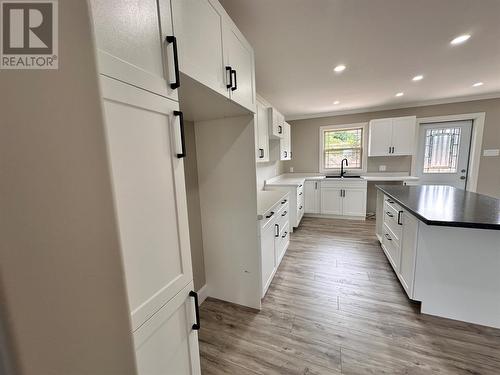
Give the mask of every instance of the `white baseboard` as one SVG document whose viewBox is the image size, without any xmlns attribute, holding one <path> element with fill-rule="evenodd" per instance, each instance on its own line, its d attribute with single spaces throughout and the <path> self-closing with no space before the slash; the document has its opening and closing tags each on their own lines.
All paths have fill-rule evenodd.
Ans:
<svg viewBox="0 0 500 375">
<path fill-rule="evenodd" d="M 196 292 L 198 293 L 199 305 L 200 305 L 205 301 L 208 296 L 208 289 L 206 284 L 205 284 Z"/>
</svg>

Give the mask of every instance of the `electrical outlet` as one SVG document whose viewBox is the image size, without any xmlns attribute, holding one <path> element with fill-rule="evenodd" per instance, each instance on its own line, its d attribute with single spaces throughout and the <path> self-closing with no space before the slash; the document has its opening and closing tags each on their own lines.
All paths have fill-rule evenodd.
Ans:
<svg viewBox="0 0 500 375">
<path fill-rule="evenodd" d="M 294 171 L 294 167 L 290 167 L 289 170 L 290 168 L 290 173 L 293 173 Z"/>
<path fill-rule="evenodd" d="M 379 171 L 382 172 L 386 171 L 386 165 L 379 165 Z"/>
<path fill-rule="evenodd" d="M 498 149 L 486 149 L 484 150 L 483 151 L 483 156 L 488 157 L 495 156 L 499 156 L 500 154 L 500 150 Z"/>
</svg>

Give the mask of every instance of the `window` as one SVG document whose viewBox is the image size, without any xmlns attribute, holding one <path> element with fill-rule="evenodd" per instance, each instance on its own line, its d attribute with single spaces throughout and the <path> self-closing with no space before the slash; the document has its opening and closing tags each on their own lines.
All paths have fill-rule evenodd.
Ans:
<svg viewBox="0 0 500 375">
<path fill-rule="evenodd" d="M 347 169 L 364 170 L 364 150 L 365 124 L 360 124 L 357 126 L 325 127 L 321 129 L 321 140 L 320 170 L 324 172 L 341 169 L 341 162 L 344 158 L 348 160 L 348 165 Z"/>
<path fill-rule="evenodd" d="M 461 129 L 459 128 L 436 128 L 434 129 L 427 129 L 425 137 L 425 148 L 423 173 L 456 173 L 457 169 L 458 153 L 460 143 Z"/>
</svg>

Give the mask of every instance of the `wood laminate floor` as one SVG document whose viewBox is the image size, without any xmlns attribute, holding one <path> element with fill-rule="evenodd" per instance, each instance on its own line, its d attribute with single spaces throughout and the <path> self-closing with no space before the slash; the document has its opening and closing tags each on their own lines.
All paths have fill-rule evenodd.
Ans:
<svg viewBox="0 0 500 375">
<path fill-rule="evenodd" d="M 500 375 L 500 330 L 419 314 L 419 305 L 409 300 L 406 296 L 374 235 L 374 221 L 356 221 L 310 218 L 304 218 L 299 229 L 294 233 L 288 250 L 264 299 L 262 310 L 258 311 L 213 299 L 207 299 L 201 306 L 200 352 L 203 375 L 216 374 L 252 375 L 259 374 L 494 374 Z"/>
</svg>

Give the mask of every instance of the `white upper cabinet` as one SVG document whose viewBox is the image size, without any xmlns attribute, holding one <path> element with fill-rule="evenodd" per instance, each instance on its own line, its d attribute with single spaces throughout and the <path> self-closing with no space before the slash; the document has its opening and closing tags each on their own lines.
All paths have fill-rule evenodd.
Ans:
<svg viewBox="0 0 500 375">
<path fill-rule="evenodd" d="M 169 78 L 165 75 L 164 60 L 162 53 L 158 16 L 158 8 L 156 0 L 131 1 L 123 0 L 91 0 L 96 42 L 98 50 L 98 60 L 99 72 L 108 76 L 172 99 L 177 100 L 177 90 L 172 90 L 168 82 Z M 170 18 L 170 8 L 164 8 L 164 18 Z"/>
<path fill-rule="evenodd" d="M 268 108 L 269 131 L 269 135 L 271 139 L 279 139 L 283 138 L 284 134 L 284 116 L 274 108 Z"/>
<path fill-rule="evenodd" d="M 395 156 L 412 155 L 414 151 L 416 120 L 416 116 L 406 116 L 408 117 L 391 118 L 371 120 L 369 124 L 369 137 L 368 156 Z"/>
<path fill-rule="evenodd" d="M 177 157 L 182 153 L 181 126 L 177 103 L 162 97 L 103 76 L 102 85 L 106 130 L 114 193 L 132 325 L 134 331 L 150 318 L 192 280 L 192 274 L 183 160 Z"/>
<path fill-rule="evenodd" d="M 256 116 L 255 114 L 256 122 L 256 158 L 257 162 L 267 162 L 271 159 L 269 154 L 270 150 L 268 128 L 268 110 L 266 106 L 258 101 L 257 100 L 256 109 Z"/>
<path fill-rule="evenodd" d="M 392 138 L 392 155 L 411 155 L 414 153 L 414 149 L 416 126 L 416 117 L 412 116 L 408 117 L 393 118 Z"/>
<path fill-rule="evenodd" d="M 256 99 L 255 88 L 254 65 L 254 53 L 252 48 L 237 28 L 233 24 L 230 20 L 226 20 L 223 24 L 224 35 L 223 39 L 225 67 L 226 73 L 226 83 L 229 88 L 229 93 L 232 100 L 255 113 L 255 103 Z"/>
<path fill-rule="evenodd" d="M 280 140 L 280 160 L 291 160 L 292 153 L 291 152 L 291 128 L 289 124 L 285 122 L 283 124 L 283 136 Z"/>
<path fill-rule="evenodd" d="M 179 63 L 181 72 L 219 93 L 228 96 L 228 90 L 226 86 L 226 78 L 223 57 L 222 25 L 223 19 L 215 4 L 207 0 L 171 0 L 174 33 L 177 39 Z"/>
</svg>

